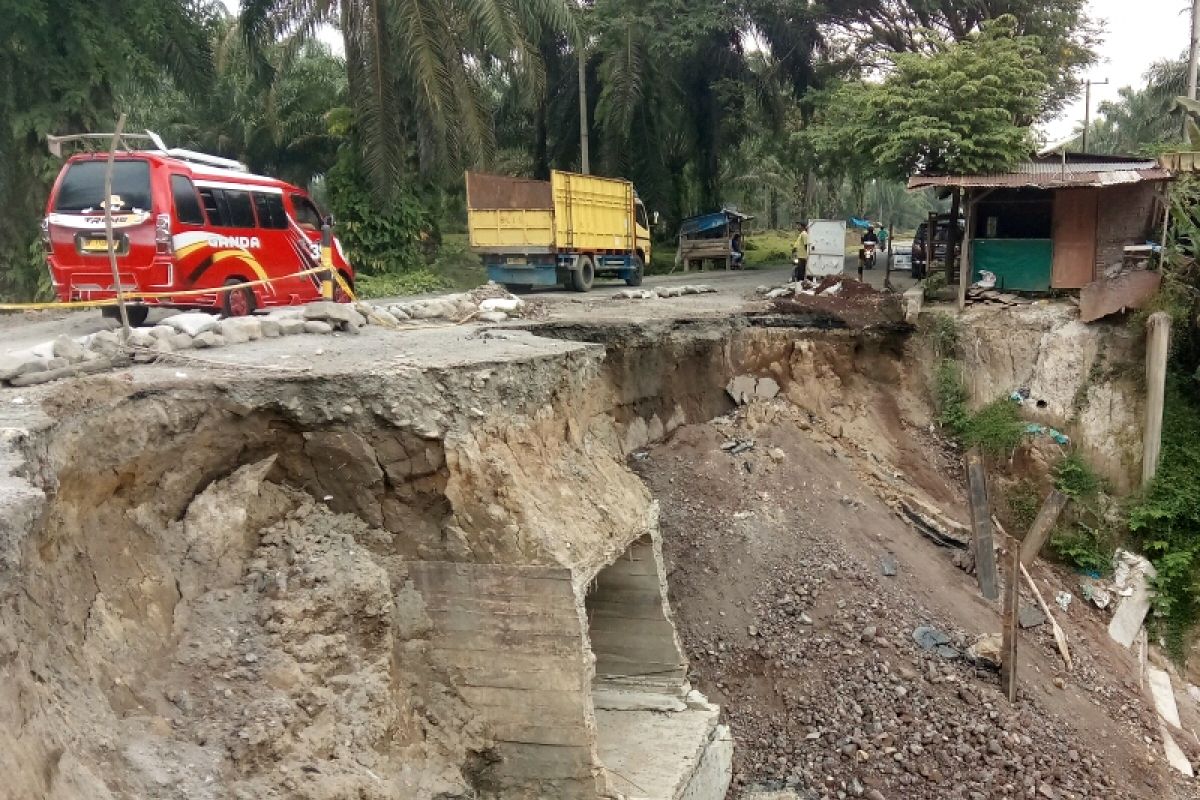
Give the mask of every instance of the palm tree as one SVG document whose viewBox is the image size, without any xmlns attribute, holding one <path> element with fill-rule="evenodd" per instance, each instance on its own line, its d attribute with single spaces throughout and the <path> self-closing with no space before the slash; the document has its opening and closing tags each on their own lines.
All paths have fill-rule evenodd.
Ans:
<svg viewBox="0 0 1200 800">
<path fill-rule="evenodd" d="M 354 109 L 363 162 L 376 189 L 385 197 L 418 166 L 428 175 L 446 163 L 469 164 L 490 153 L 493 141 L 489 104 L 481 80 L 487 70 L 503 68 L 531 94 L 544 87 L 544 73 L 537 44 L 545 30 L 574 31 L 568 0 L 244 0 L 240 20 L 244 36 L 257 52 L 272 41 L 300 42 L 310 38 L 325 24 L 339 27 L 344 41 L 350 105 Z"/>
</svg>

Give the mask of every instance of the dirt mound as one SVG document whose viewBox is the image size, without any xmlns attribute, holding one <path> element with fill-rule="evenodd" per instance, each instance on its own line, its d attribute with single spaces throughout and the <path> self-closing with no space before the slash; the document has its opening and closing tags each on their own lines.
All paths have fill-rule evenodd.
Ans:
<svg viewBox="0 0 1200 800">
<path fill-rule="evenodd" d="M 1025 797 L 1185 798 L 1195 796 L 1142 742 L 1158 739 L 1157 721 L 1132 684 L 1119 679 L 1135 668 L 1110 659 L 1101 630 L 1069 634 L 1083 666 L 1064 673 L 1045 630 L 1023 635 L 1021 700 L 1012 707 L 1000 695 L 995 674 L 921 650 L 912 637 L 917 626 L 934 625 L 960 650 L 978 635 L 999 631 L 999 610 L 981 599 L 972 579 L 952 566 L 948 553 L 919 537 L 861 481 L 857 455 L 840 440 L 808 428 L 809 418 L 780 403 L 772 414 L 752 410 L 735 420 L 682 428 L 671 442 L 653 450 L 636 466 L 659 500 L 673 605 L 698 687 L 726 709 L 736 743 L 735 788 L 796 789 L 802 798 L 858 796 L 916 799 Z M 733 457 L 720 446 L 731 438 L 755 441 L 753 450 Z M 884 576 L 885 560 L 897 574 Z"/>
<path fill-rule="evenodd" d="M 896 295 L 878 291 L 867 284 L 845 276 L 826 276 L 790 295 L 774 299 L 771 303 L 777 312 L 785 314 L 810 314 L 815 312 L 828 315 L 855 329 L 903 321 L 903 313 Z"/>
</svg>

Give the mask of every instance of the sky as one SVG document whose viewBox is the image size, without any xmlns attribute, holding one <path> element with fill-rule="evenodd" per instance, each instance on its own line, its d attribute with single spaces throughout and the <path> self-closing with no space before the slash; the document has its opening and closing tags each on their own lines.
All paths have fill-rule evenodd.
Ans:
<svg viewBox="0 0 1200 800">
<path fill-rule="evenodd" d="M 1104 21 L 1103 41 L 1099 47 L 1099 61 L 1084 75 L 1095 81 L 1109 80 L 1109 85 L 1092 87 L 1092 115 L 1101 101 L 1116 99 L 1118 87 L 1143 85 L 1143 76 L 1148 67 L 1157 60 L 1177 57 L 1188 49 L 1190 36 L 1190 18 L 1184 6 L 1191 8 L 1187 0 L 1091 0 L 1088 4 L 1091 17 Z M 1059 118 L 1041 127 L 1050 143 L 1070 137 L 1084 117 L 1084 101 L 1081 95 Z"/>
</svg>

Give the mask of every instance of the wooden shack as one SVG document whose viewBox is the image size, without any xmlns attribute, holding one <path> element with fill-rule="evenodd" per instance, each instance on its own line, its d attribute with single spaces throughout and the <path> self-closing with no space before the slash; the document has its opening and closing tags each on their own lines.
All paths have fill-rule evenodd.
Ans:
<svg viewBox="0 0 1200 800">
<path fill-rule="evenodd" d="M 741 235 L 745 253 L 745 241 L 749 231 L 748 222 L 753 218 L 730 209 L 722 209 L 721 211 L 684 219 L 680 226 L 676 262 L 686 272 L 693 268 L 703 269 L 705 261 L 711 261 L 729 270 L 731 264 L 731 241 L 735 235 Z"/>
<path fill-rule="evenodd" d="M 947 277 L 949 283 L 960 283 L 961 267 L 966 266 L 970 282 L 978 281 L 985 270 L 997 276 L 997 289 L 1022 292 L 1080 289 L 1097 280 L 1119 274 L 1125 269 L 1126 255 L 1156 237 L 1156 219 L 1161 225 L 1164 188 L 1173 175 L 1156 162 L 1125 157 L 1070 154 L 1034 158 L 1003 174 L 943 176 L 918 175 L 909 179 L 910 190 L 931 187 L 961 191 L 966 225 L 967 262 L 954 264 Z"/>
</svg>

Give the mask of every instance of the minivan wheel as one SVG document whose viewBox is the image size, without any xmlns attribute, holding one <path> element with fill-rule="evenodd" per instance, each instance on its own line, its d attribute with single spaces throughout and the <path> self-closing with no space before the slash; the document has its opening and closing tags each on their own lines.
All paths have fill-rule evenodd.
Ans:
<svg viewBox="0 0 1200 800">
<path fill-rule="evenodd" d="M 572 289 L 577 292 L 588 292 L 592 287 L 595 275 L 593 261 L 588 257 L 584 256 L 579 259 L 578 266 L 572 273 Z"/>
<path fill-rule="evenodd" d="M 339 303 L 347 303 L 351 302 L 350 296 L 346 292 L 341 282 L 335 280 L 333 288 L 333 301 Z M 353 284 L 351 279 L 344 271 L 339 273 L 346 286 L 353 290 Z"/>
<path fill-rule="evenodd" d="M 242 288 L 223 292 L 223 297 L 221 302 L 222 316 L 229 317 L 236 317 L 247 316 L 253 313 L 255 306 L 253 291 L 248 287 Z M 241 278 L 230 278 L 225 282 L 225 286 L 236 285 L 246 282 Z"/>
<path fill-rule="evenodd" d="M 127 316 L 131 327 L 139 327 L 145 324 L 149 315 L 150 307 L 142 305 L 127 305 L 126 310 Z M 120 311 L 118 306 L 110 306 L 101 308 L 102 317 L 120 321 Z"/>
</svg>

